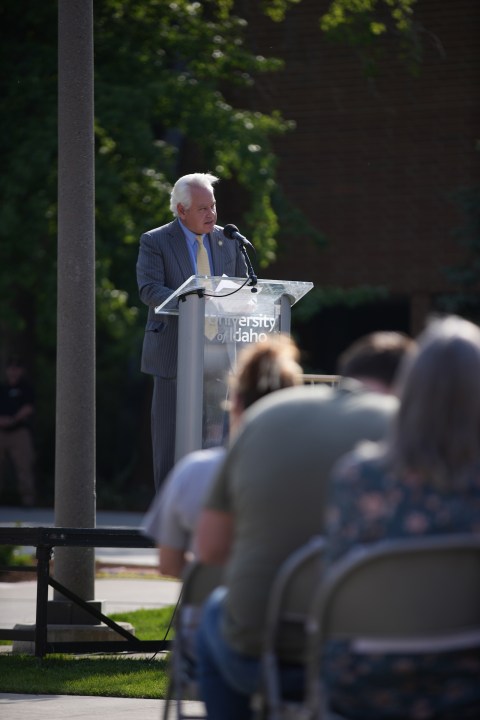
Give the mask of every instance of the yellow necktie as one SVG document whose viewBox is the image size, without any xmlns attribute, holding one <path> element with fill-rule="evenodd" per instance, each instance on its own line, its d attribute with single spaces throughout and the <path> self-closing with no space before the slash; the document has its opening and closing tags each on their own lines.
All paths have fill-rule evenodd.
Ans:
<svg viewBox="0 0 480 720">
<path fill-rule="evenodd" d="M 196 235 L 196 239 L 198 244 L 197 253 L 197 275 L 210 276 L 211 272 L 210 264 L 208 254 L 203 242 L 203 235 Z M 215 318 L 207 317 L 205 319 L 205 334 L 208 339 L 212 340 L 217 335 L 217 322 Z"/>
<path fill-rule="evenodd" d="M 203 235 L 196 235 L 196 239 L 198 244 L 197 253 L 197 274 L 204 276 L 211 276 L 211 271 L 210 264 L 208 254 L 203 242 Z"/>
</svg>

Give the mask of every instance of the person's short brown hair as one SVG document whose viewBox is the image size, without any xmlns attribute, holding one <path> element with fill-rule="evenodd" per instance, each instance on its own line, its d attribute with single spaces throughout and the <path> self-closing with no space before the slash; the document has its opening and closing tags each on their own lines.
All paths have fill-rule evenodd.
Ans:
<svg viewBox="0 0 480 720">
<path fill-rule="evenodd" d="M 393 331 L 377 331 L 361 337 L 350 345 L 339 357 L 337 365 L 337 372 L 344 377 L 361 378 L 370 378 L 380 381 L 389 387 L 393 385 L 400 365 L 403 359 L 415 346 L 415 341 L 404 333 Z"/>
</svg>

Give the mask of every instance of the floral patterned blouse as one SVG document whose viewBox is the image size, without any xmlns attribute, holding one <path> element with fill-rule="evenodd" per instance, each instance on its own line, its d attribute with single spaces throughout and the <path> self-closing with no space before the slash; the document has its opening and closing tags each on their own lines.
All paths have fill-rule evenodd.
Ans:
<svg viewBox="0 0 480 720">
<path fill-rule="evenodd" d="M 400 478 L 388 469 L 380 446 L 368 445 L 346 456 L 334 467 L 327 512 L 327 565 L 333 562 L 355 546 L 390 538 L 469 532 L 480 534 L 480 466 L 473 471 L 461 491 L 440 491 L 414 473 Z M 332 708 L 352 720 L 480 720 L 480 649 L 417 656 L 361 655 L 352 653 L 346 640 L 328 643 L 324 659 L 324 677 L 328 687 Z"/>
</svg>

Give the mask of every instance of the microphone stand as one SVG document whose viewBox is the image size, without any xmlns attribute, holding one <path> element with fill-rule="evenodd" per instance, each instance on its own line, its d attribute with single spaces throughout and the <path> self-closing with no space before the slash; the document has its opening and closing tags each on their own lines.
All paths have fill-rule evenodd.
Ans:
<svg viewBox="0 0 480 720">
<path fill-rule="evenodd" d="M 257 284 L 257 277 L 255 273 L 246 248 L 246 244 L 242 240 L 238 239 L 241 251 L 244 257 L 247 266 L 249 282 L 248 285 L 252 287 L 251 293 L 255 293 L 259 290 L 255 287 Z"/>
</svg>

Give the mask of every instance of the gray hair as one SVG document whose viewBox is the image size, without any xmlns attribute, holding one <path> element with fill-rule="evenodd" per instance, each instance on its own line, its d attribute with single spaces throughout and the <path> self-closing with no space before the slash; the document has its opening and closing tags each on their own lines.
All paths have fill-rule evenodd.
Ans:
<svg viewBox="0 0 480 720">
<path fill-rule="evenodd" d="M 480 327 L 457 316 L 451 315 L 443 318 L 432 318 L 418 340 L 418 348 L 404 363 L 399 379 L 400 407 L 394 426 L 387 453 L 395 468 L 401 472 L 414 472 L 427 479 L 440 489 L 458 486 L 466 475 L 480 460 Z"/>
<path fill-rule="evenodd" d="M 186 210 L 191 206 L 191 187 L 195 186 L 213 190 L 213 185 L 218 182 L 219 178 L 209 173 L 193 173 L 181 177 L 176 182 L 171 192 L 170 201 L 170 208 L 174 216 L 178 216 L 177 207 L 178 204 L 182 204 Z"/>
</svg>

